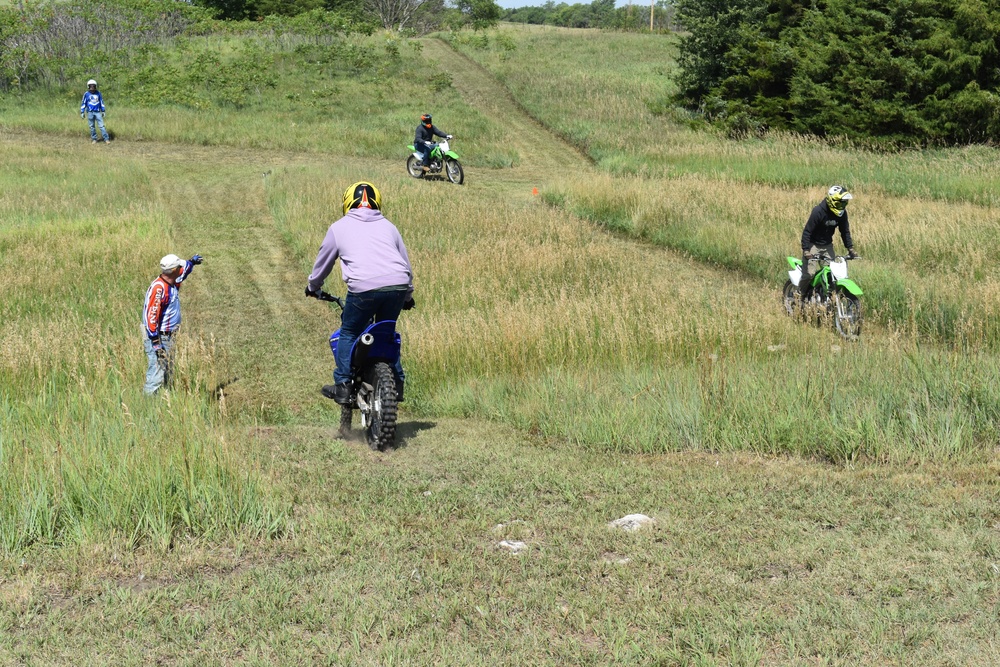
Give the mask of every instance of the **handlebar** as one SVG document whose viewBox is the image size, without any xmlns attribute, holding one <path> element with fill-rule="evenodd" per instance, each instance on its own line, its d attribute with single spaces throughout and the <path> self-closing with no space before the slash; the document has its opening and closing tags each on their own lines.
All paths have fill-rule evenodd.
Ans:
<svg viewBox="0 0 1000 667">
<path fill-rule="evenodd" d="M 853 257 L 847 256 L 837 256 L 832 258 L 825 256 L 812 256 L 806 255 L 805 258 L 810 259 L 821 261 L 831 262 L 840 260 L 849 261 L 853 261 L 862 259 L 863 258 L 859 255 Z"/>
<path fill-rule="evenodd" d="M 320 300 L 337 304 L 342 310 L 345 304 L 344 303 L 343 298 L 323 292 L 317 297 Z"/>
<path fill-rule="evenodd" d="M 343 310 L 345 305 L 342 298 L 322 291 L 312 293 L 307 290 L 306 295 L 310 297 L 315 298 L 318 300 L 334 303 L 338 305 Z"/>
</svg>

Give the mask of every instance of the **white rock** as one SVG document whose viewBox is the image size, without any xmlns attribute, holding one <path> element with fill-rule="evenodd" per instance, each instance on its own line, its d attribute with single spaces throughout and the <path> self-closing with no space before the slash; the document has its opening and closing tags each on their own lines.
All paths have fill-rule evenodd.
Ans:
<svg viewBox="0 0 1000 667">
<path fill-rule="evenodd" d="M 636 531 L 654 522 L 652 518 L 643 514 L 630 514 L 609 523 L 609 527 L 614 528 L 619 528 L 631 532 Z"/>
<path fill-rule="evenodd" d="M 523 541 L 503 540 L 497 544 L 499 548 L 507 550 L 514 554 L 518 554 L 527 548 L 527 546 Z"/>
<path fill-rule="evenodd" d="M 603 559 L 605 563 L 616 565 L 623 565 L 627 564 L 631 562 L 631 558 L 627 557 L 619 556 L 613 554 L 605 555 Z"/>
<path fill-rule="evenodd" d="M 423 495 L 428 497 L 432 495 L 431 491 L 428 490 L 423 492 Z"/>
</svg>

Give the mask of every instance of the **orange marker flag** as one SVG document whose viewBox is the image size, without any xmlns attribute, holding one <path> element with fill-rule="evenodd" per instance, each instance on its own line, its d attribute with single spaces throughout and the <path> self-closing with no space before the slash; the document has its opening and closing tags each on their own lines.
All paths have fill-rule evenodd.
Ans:
<svg viewBox="0 0 1000 667">
<path fill-rule="evenodd" d="M 539 193 L 537 187 L 533 187 L 532 191 L 532 195 L 537 196 Z"/>
</svg>

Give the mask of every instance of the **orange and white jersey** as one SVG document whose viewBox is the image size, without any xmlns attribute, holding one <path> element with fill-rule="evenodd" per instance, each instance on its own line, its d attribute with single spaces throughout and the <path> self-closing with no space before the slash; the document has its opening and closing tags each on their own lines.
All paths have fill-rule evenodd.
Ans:
<svg viewBox="0 0 1000 667">
<path fill-rule="evenodd" d="M 190 273 L 193 267 L 191 262 L 187 261 L 181 274 L 172 285 L 161 276 L 154 280 L 147 291 L 144 304 L 143 318 L 146 335 L 153 340 L 163 334 L 173 333 L 179 326 L 181 322 L 181 314 L 179 296 L 179 285 Z"/>
</svg>

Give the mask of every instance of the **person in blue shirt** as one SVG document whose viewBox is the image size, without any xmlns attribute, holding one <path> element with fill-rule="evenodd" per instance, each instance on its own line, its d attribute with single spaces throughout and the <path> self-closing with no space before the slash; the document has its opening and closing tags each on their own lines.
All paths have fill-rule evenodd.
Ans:
<svg viewBox="0 0 1000 667">
<path fill-rule="evenodd" d="M 81 118 L 87 118 L 92 140 L 92 143 L 97 143 L 97 134 L 95 128 L 95 122 L 100 129 L 104 143 L 110 143 L 110 138 L 108 133 L 105 128 L 103 118 L 105 111 L 102 95 L 97 89 L 97 82 L 92 79 L 87 82 L 88 90 L 84 93 L 80 110 Z"/>
</svg>

